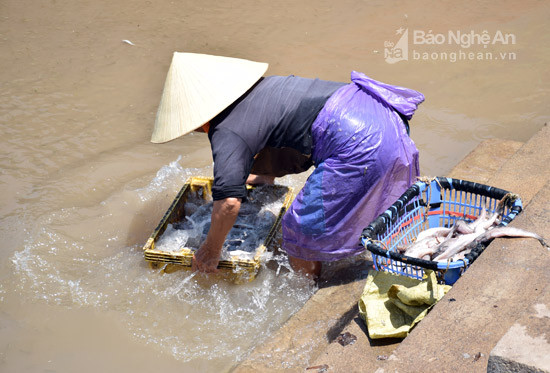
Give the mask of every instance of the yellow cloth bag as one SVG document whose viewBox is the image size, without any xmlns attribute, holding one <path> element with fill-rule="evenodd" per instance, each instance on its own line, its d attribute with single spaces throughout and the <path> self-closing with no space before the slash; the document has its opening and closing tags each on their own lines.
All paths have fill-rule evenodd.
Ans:
<svg viewBox="0 0 550 373">
<path fill-rule="evenodd" d="M 434 271 L 425 270 L 426 279 L 422 281 L 408 277 L 394 274 L 387 272 L 370 270 L 363 293 L 359 301 L 359 313 L 366 323 L 371 339 L 388 338 L 405 338 L 414 325 L 424 318 L 430 308 L 450 290 L 451 286 L 438 284 Z"/>
</svg>

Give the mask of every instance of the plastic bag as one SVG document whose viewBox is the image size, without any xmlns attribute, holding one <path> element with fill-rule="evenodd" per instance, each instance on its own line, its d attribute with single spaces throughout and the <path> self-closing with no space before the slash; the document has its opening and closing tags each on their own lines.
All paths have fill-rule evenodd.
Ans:
<svg viewBox="0 0 550 373">
<path fill-rule="evenodd" d="M 416 91 L 375 81 L 360 73 L 352 72 L 352 83 L 342 87 L 330 97 L 312 125 L 313 147 L 312 157 L 316 168 L 310 176 L 283 219 L 283 245 L 288 254 L 305 260 L 332 261 L 360 253 L 364 249 L 358 244 L 361 230 L 387 208 L 414 182 L 419 174 L 418 151 L 408 134 L 402 117 L 411 118 L 418 104 L 424 100 L 424 96 Z"/>
</svg>

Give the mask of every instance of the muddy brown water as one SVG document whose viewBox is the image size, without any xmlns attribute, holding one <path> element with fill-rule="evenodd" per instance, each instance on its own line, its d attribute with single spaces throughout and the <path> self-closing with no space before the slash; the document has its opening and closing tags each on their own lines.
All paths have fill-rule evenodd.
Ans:
<svg viewBox="0 0 550 373">
<path fill-rule="evenodd" d="M 256 282 L 241 287 L 183 272 L 163 276 L 145 266 L 140 248 L 188 175 L 212 174 L 208 141 L 203 134 L 193 134 L 160 146 L 148 141 L 173 50 L 218 54 L 270 62 L 269 74 L 291 74 L 348 82 L 350 70 L 359 70 L 376 79 L 417 89 L 427 97 L 411 123 L 412 137 L 420 150 L 422 174 L 443 175 L 483 139 L 495 137 L 525 141 L 550 119 L 549 100 L 550 33 L 546 32 L 550 7 L 547 1 L 456 2 L 452 1 L 231 1 L 131 1 L 1 0 L 0 5 L 0 165 L 0 372 L 135 371 L 226 371 L 278 327 L 307 300 L 315 288 L 286 270 L 284 263 L 262 270 Z M 408 59 L 390 65 L 385 58 L 393 53 L 404 30 L 408 30 Z M 478 39 L 468 48 L 447 39 L 459 31 Z M 480 43 L 485 30 L 490 37 L 512 35 L 515 42 Z M 282 181 L 299 189 L 304 176 L 286 178 Z M 454 52 L 460 60 L 453 62 L 442 58 Z M 427 44 L 431 34 L 437 44 Z"/>
</svg>

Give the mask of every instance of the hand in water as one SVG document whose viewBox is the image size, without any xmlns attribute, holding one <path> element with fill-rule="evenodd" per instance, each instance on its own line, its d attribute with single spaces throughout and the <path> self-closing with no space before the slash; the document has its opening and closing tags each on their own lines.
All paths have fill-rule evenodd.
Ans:
<svg viewBox="0 0 550 373">
<path fill-rule="evenodd" d="M 214 273 L 218 271 L 217 266 L 219 262 L 223 244 L 228 233 L 231 229 L 236 220 L 240 208 L 241 202 L 240 198 L 226 198 L 226 199 L 214 201 L 210 227 L 206 239 L 199 249 L 195 253 L 193 257 L 192 268 L 193 270 L 206 273 Z"/>
<path fill-rule="evenodd" d="M 212 249 L 206 242 L 193 254 L 192 269 L 194 271 L 198 271 L 204 273 L 215 273 L 219 271 L 217 268 L 221 254 L 221 250 Z"/>
</svg>

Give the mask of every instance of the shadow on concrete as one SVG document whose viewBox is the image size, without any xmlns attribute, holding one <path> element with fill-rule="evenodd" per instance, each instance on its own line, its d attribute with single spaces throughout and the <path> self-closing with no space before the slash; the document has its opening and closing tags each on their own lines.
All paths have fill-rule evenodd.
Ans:
<svg viewBox="0 0 550 373">
<path fill-rule="evenodd" d="M 326 337 L 328 342 L 331 343 L 335 341 L 352 319 L 356 318 L 358 311 L 357 307 L 351 307 L 348 311 L 341 315 L 337 323 L 327 330 Z"/>
<path fill-rule="evenodd" d="M 319 289 L 324 288 L 341 285 L 363 280 L 367 278 L 369 269 L 373 267 L 373 261 L 363 258 L 359 258 L 351 262 L 346 262 L 334 264 L 329 263 L 324 267 L 318 282 Z"/>
<path fill-rule="evenodd" d="M 396 344 L 400 343 L 404 339 L 398 338 L 391 338 L 375 339 L 371 339 L 368 333 L 368 330 L 366 325 L 363 319 L 358 315 L 353 319 L 353 320 L 358 327 L 364 332 L 368 339 L 370 346 L 384 346 Z"/>
</svg>

